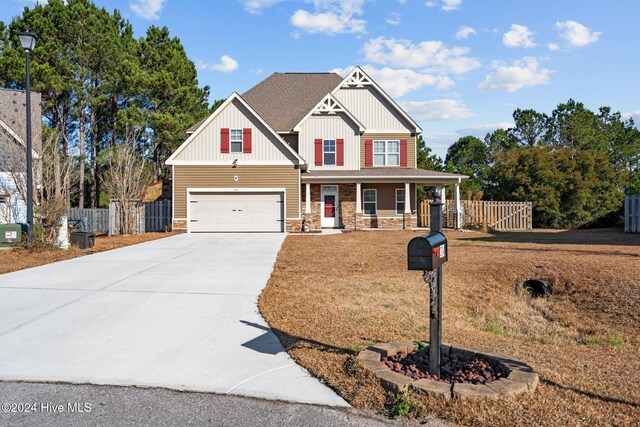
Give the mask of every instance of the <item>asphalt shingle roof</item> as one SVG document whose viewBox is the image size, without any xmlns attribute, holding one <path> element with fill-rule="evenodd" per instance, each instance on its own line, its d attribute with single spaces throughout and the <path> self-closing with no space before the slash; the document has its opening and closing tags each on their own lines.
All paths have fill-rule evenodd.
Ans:
<svg viewBox="0 0 640 427">
<path fill-rule="evenodd" d="M 343 79 L 336 73 L 275 73 L 241 95 L 244 100 L 277 132 L 288 132 L 326 95 L 338 86 Z M 193 133 L 205 122 L 206 118 L 186 129 L 186 133 Z"/>
<path fill-rule="evenodd" d="M 291 131 L 296 124 L 326 95 L 338 86 L 343 79 L 335 73 L 275 73 L 244 93 L 242 97 L 272 128 L 279 132 Z"/>
</svg>

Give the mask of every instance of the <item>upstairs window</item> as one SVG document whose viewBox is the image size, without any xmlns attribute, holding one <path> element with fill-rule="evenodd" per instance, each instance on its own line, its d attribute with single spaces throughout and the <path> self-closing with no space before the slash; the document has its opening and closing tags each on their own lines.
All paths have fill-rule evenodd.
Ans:
<svg viewBox="0 0 640 427">
<path fill-rule="evenodd" d="M 373 140 L 374 162 L 374 166 L 400 166 L 400 140 Z"/>
<path fill-rule="evenodd" d="M 327 165 L 336 166 L 336 140 L 323 140 L 323 165 Z"/>
<path fill-rule="evenodd" d="M 243 153 L 243 129 L 230 129 L 230 153 Z"/>
</svg>

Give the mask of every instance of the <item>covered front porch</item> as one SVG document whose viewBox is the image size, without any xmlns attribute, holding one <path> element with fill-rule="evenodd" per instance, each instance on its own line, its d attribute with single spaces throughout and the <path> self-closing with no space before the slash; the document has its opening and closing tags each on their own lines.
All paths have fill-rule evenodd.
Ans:
<svg viewBox="0 0 640 427">
<path fill-rule="evenodd" d="M 393 229 L 413 229 L 417 223 L 417 186 L 426 186 L 443 188 L 447 185 L 454 185 L 454 194 L 458 216 L 461 212 L 459 184 L 466 176 L 441 172 L 416 169 L 371 168 L 362 170 L 342 171 L 322 171 L 316 170 L 303 173 L 301 177 L 302 182 L 301 197 L 303 201 L 303 229 L 314 230 L 325 228 L 339 228 L 349 230 L 358 230 L 370 228 Z"/>
</svg>

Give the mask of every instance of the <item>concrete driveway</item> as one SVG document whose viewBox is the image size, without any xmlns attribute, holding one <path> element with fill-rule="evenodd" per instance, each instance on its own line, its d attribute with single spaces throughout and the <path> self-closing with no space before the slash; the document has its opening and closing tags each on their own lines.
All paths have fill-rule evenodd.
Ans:
<svg viewBox="0 0 640 427">
<path fill-rule="evenodd" d="M 284 237 L 279 234 L 184 234 L 0 276 L 0 380 L 43 381 L 160 387 L 183 390 L 224 393 L 346 407 L 345 401 L 293 362 L 259 313 L 256 305 L 259 294 L 268 280 Z"/>
</svg>

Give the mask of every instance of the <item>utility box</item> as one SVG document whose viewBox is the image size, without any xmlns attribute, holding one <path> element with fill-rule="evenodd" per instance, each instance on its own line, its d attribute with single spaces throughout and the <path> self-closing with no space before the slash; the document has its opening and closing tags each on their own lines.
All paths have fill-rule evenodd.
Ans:
<svg viewBox="0 0 640 427">
<path fill-rule="evenodd" d="M 0 247 L 9 247 L 21 242 L 23 232 L 26 232 L 26 224 L 19 224 L 13 223 L 11 224 L 0 224 Z"/>
<path fill-rule="evenodd" d="M 409 243 L 407 248 L 408 260 L 408 270 L 433 271 L 447 261 L 448 257 L 447 240 L 443 233 L 437 232 L 431 232 L 429 234 L 413 238 Z"/>
<path fill-rule="evenodd" d="M 80 232 L 74 231 L 76 232 L 71 232 L 71 243 L 78 246 L 82 249 L 94 248 L 95 238 L 95 234 L 87 232 Z"/>
</svg>

